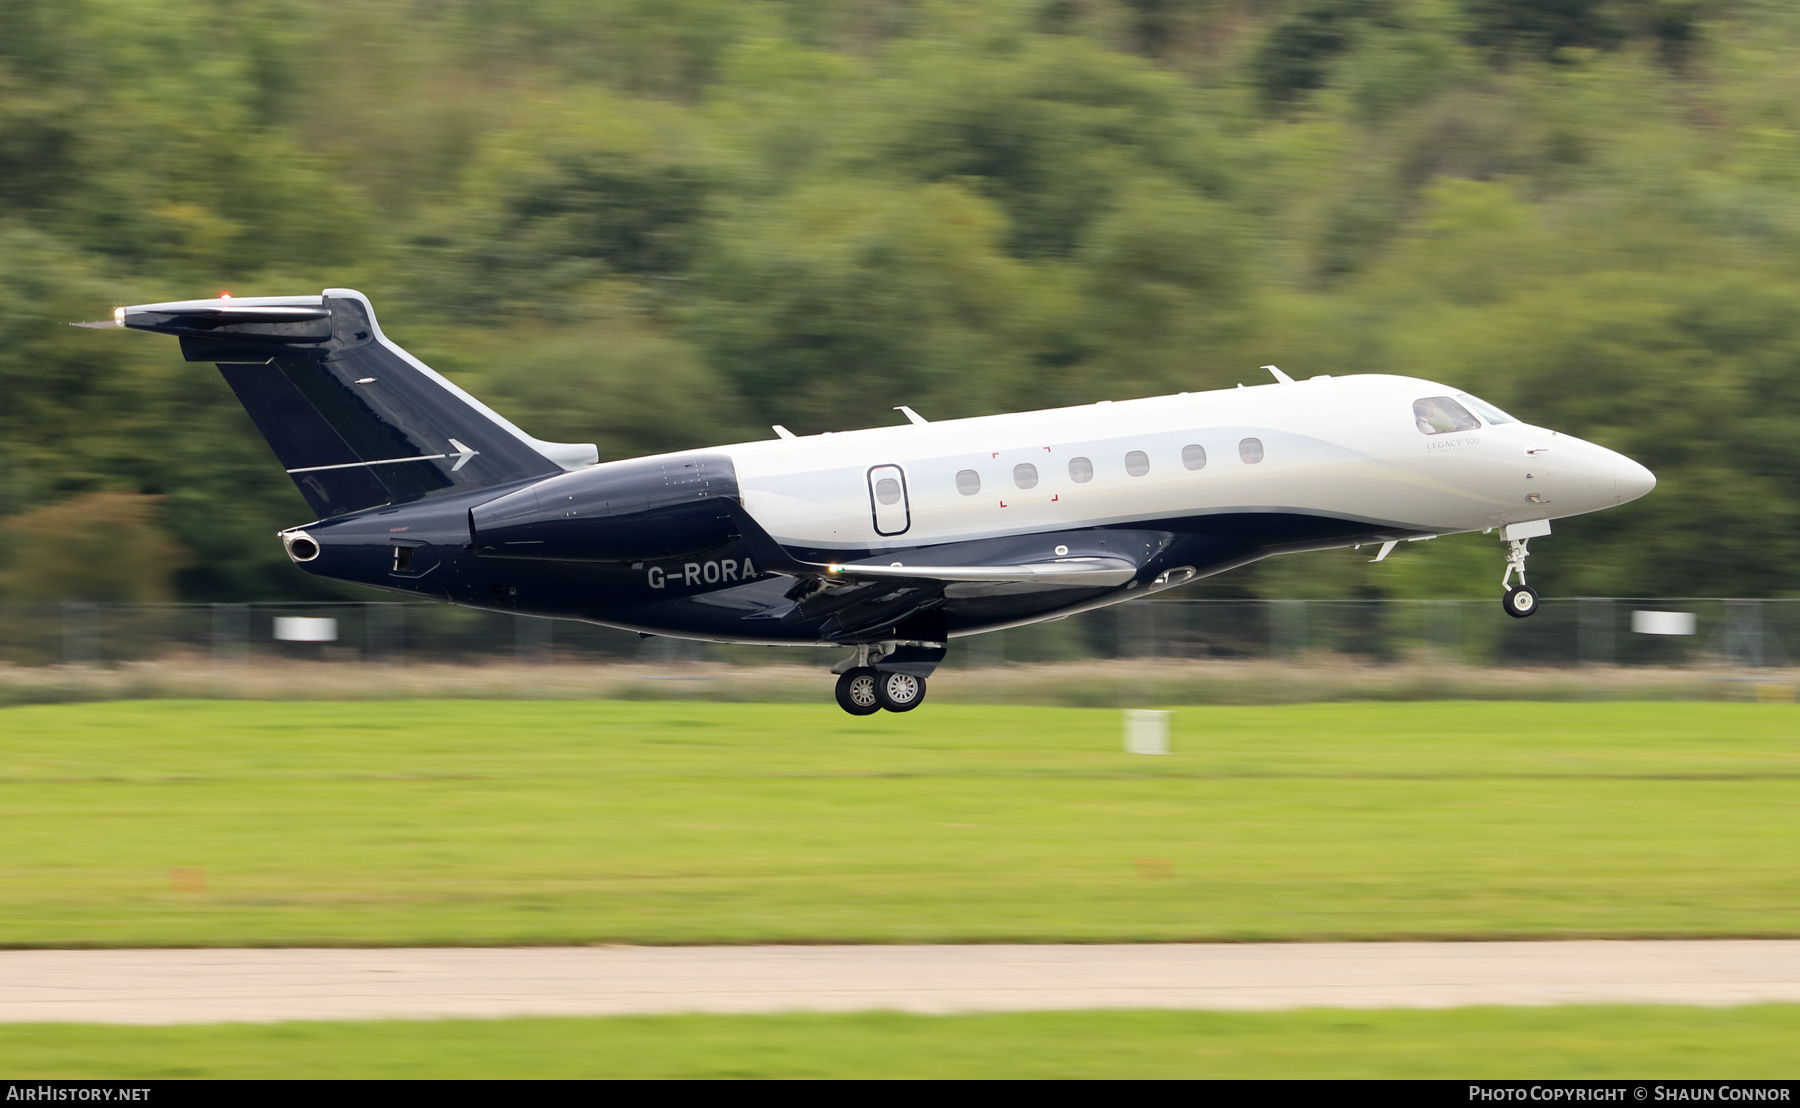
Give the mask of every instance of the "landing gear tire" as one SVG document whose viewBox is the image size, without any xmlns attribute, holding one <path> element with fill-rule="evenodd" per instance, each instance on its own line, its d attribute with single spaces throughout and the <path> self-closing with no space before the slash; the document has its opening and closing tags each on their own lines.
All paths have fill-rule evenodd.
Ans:
<svg viewBox="0 0 1800 1108">
<path fill-rule="evenodd" d="M 918 706 L 924 700 L 926 692 L 926 681 L 922 678 L 903 673 L 892 672 L 881 674 L 876 687 L 876 696 L 881 708 L 891 712 L 906 712 Z"/>
<path fill-rule="evenodd" d="M 1526 584 L 1525 572 L 1529 538 L 1506 539 L 1508 552 L 1506 569 L 1502 577 L 1503 594 L 1502 606 L 1510 617 L 1523 619 L 1535 614 L 1539 606 L 1539 594 Z M 1512 582 L 1516 573 L 1518 583 L 1515 587 Z"/>
<path fill-rule="evenodd" d="M 1539 599 L 1537 591 L 1528 586 L 1521 585 L 1507 588 L 1502 599 L 1502 605 L 1508 615 L 1515 618 L 1526 618 L 1538 611 Z"/>
<path fill-rule="evenodd" d="M 857 716 L 872 715 L 883 707 L 879 697 L 878 689 L 882 682 L 882 675 L 872 667 L 857 667 L 847 671 L 840 676 L 836 686 L 836 700 L 845 712 Z"/>
</svg>

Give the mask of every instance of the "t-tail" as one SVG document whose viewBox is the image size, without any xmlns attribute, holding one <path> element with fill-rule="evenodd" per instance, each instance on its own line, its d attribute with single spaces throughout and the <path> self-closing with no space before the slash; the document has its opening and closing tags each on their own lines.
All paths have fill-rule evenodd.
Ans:
<svg viewBox="0 0 1800 1108">
<path fill-rule="evenodd" d="M 326 289 L 321 295 L 197 300 L 121 307 L 110 321 L 82 326 L 118 326 L 178 336 L 186 360 L 214 362 L 314 511 L 323 519 L 369 508 L 546 477 L 596 463 L 595 445 L 545 442 L 532 437 L 383 336 L 367 297 L 351 289 Z"/>
</svg>

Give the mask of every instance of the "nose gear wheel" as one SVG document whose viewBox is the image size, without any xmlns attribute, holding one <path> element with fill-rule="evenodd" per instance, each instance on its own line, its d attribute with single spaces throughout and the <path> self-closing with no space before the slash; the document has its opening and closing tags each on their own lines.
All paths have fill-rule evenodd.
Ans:
<svg viewBox="0 0 1800 1108">
<path fill-rule="evenodd" d="M 1538 606 L 1538 595 L 1535 589 L 1525 585 L 1507 588 L 1502 599 L 1503 607 L 1509 616 L 1516 618 L 1525 618 L 1534 614 Z"/>
</svg>

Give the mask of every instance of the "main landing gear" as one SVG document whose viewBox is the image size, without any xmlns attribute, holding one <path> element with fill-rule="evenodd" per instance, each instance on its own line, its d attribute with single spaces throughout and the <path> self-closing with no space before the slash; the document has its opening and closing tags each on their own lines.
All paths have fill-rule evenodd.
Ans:
<svg viewBox="0 0 1800 1108">
<path fill-rule="evenodd" d="M 896 658 L 896 644 L 884 644 L 877 646 L 863 646 L 833 671 L 840 673 L 835 690 L 837 702 L 848 714 L 865 717 L 878 711 L 907 712 L 918 706 L 925 698 L 927 686 L 925 673 L 930 673 L 936 660 L 926 663 L 903 654 Z M 944 650 L 939 646 L 935 648 L 935 659 L 941 659 Z M 889 660 L 890 666 L 878 668 L 884 658 Z"/>
<path fill-rule="evenodd" d="M 1508 548 L 1507 566 L 1502 579 L 1503 589 L 1502 605 L 1507 614 L 1515 618 L 1525 618 L 1535 614 L 1539 605 L 1539 596 L 1536 590 L 1526 584 L 1525 569 L 1529 539 L 1506 539 Z M 1515 571 L 1518 577 L 1518 586 L 1510 584 Z"/>
<path fill-rule="evenodd" d="M 918 706 L 925 699 L 926 683 L 924 678 L 897 672 L 883 672 L 867 666 L 850 669 L 840 676 L 836 688 L 836 700 L 847 713 L 860 716 L 869 715 L 879 710 L 906 712 Z"/>
</svg>

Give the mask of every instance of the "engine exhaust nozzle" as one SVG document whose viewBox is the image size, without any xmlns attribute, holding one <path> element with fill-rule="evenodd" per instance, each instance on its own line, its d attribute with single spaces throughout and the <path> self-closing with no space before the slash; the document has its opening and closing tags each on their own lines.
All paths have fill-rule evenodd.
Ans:
<svg viewBox="0 0 1800 1108">
<path fill-rule="evenodd" d="M 282 532 L 280 536 L 290 560 L 296 563 L 305 563 L 313 561 L 319 556 L 321 549 L 318 543 L 303 531 Z"/>
</svg>

